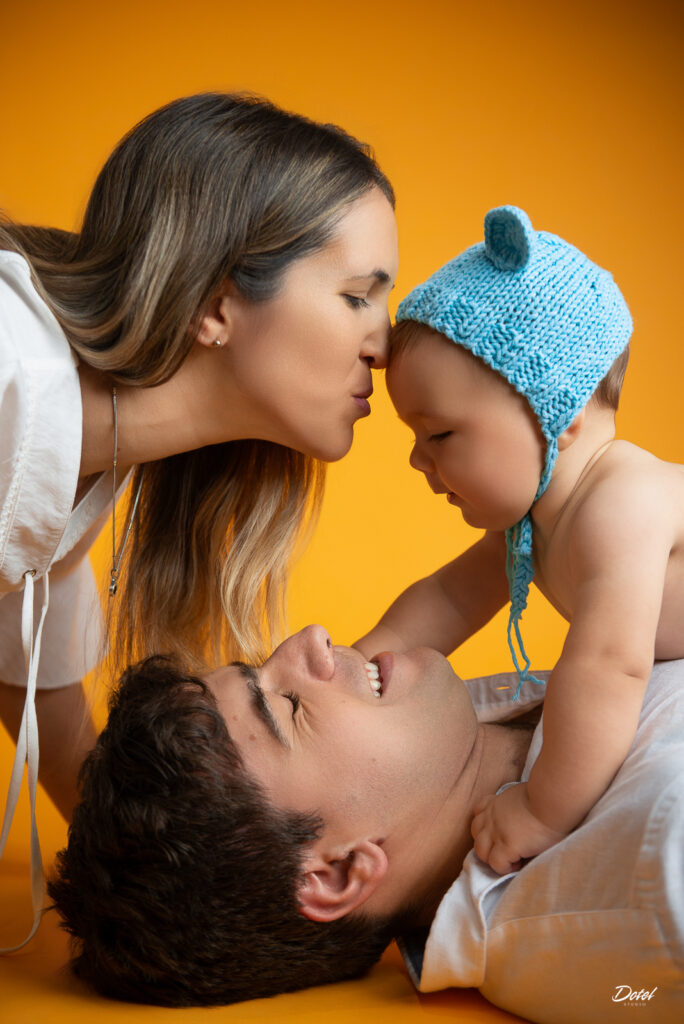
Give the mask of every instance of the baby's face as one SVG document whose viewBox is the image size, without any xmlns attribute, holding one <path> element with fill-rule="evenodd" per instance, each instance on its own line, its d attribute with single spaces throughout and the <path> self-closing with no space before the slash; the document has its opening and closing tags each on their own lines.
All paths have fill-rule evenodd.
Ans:
<svg viewBox="0 0 684 1024">
<path fill-rule="evenodd" d="M 544 466 L 545 443 L 539 425 L 528 404 L 504 379 L 463 348 L 426 328 L 408 349 L 392 359 L 387 375 L 389 393 L 400 417 L 415 433 L 415 442 L 410 458 L 411 466 L 424 474 L 430 487 L 437 494 L 445 493 L 450 504 L 460 508 L 465 521 L 475 527 L 499 531 L 509 528 L 525 515 L 533 503 Z"/>
</svg>

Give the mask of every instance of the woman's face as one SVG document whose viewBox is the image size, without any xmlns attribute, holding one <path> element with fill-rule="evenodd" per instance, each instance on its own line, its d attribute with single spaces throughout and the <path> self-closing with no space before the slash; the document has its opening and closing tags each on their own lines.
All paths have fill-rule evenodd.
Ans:
<svg viewBox="0 0 684 1024">
<path fill-rule="evenodd" d="M 232 293 L 227 306 L 228 341 L 221 360 L 231 378 L 231 384 L 248 402 L 252 421 L 249 436 L 276 442 L 329 462 L 343 457 L 352 445 L 354 422 L 370 413 L 371 369 L 385 367 L 389 323 L 387 300 L 397 272 L 398 260 L 396 224 L 392 207 L 380 189 L 374 189 L 348 206 L 330 242 L 323 248 L 292 263 L 285 272 L 279 292 L 271 299 L 256 304 Z"/>
</svg>

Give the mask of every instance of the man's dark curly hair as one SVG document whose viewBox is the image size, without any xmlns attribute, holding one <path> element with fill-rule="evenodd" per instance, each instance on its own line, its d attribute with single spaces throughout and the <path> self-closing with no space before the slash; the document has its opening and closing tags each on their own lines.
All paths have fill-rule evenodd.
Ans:
<svg viewBox="0 0 684 1024">
<path fill-rule="evenodd" d="M 299 912 L 297 894 L 304 848 L 323 830 L 319 816 L 277 810 L 247 773 L 211 692 L 201 680 L 186 674 L 169 658 L 152 657 L 126 670 L 111 700 L 107 725 L 80 771 L 80 801 L 48 891 L 72 940 L 72 968 L 101 994 L 118 999 L 169 1006 L 225 1004 L 358 976 L 370 968 L 390 940 L 398 923 L 353 916 L 329 923 L 311 922 Z"/>
</svg>

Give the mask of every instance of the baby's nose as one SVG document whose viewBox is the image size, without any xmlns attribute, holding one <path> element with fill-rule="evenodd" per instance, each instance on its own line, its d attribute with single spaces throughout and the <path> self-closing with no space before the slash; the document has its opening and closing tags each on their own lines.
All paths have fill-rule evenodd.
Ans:
<svg viewBox="0 0 684 1024">
<path fill-rule="evenodd" d="M 412 468 L 420 472 L 429 473 L 434 470 L 434 466 L 431 460 L 424 454 L 417 442 L 413 447 L 409 458 L 409 462 Z"/>
</svg>

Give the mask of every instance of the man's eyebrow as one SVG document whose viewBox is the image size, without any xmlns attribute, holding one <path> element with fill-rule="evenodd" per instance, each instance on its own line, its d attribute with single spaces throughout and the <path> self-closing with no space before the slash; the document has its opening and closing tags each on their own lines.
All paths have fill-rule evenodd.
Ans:
<svg viewBox="0 0 684 1024">
<path fill-rule="evenodd" d="M 388 283 L 391 279 L 389 274 L 384 270 L 380 268 L 376 268 L 367 274 L 359 274 L 350 276 L 347 280 L 364 280 L 370 278 L 375 278 L 380 283 Z"/>
<path fill-rule="evenodd" d="M 232 666 L 238 668 L 247 685 L 253 709 L 271 734 L 280 745 L 289 748 L 289 744 L 282 732 L 270 706 L 266 699 L 260 683 L 258 673 L 255 667 L 242 662 L 237 661 L 232 663 Z"/>
</svg>

